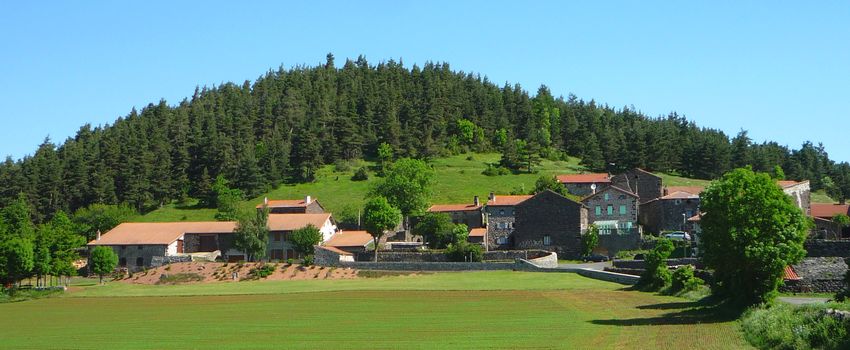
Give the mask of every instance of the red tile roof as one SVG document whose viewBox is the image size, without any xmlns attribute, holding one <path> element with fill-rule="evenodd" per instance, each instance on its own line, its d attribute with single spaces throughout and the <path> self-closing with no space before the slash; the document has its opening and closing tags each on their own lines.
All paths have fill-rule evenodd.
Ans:
<svg viewBox="0 0 850 350">
<path fill-rule="evenodd" d="M 581 174 L 559 175 L 557 176 L 557 180 L 561 183 L 609 183 L 611 182 L 609 174 L 605 173 L 592 173 L 588 174 Z"/>
<path fill-rule="evenodd" d="M 800 182 L 788 180 L 781 180 L 776 182 L 782 187 L 785 188 L 797 185 L 798 184 L 800 184 Z"/>
<path fill-rule="evenodd" d="M 791 266 L 786 266 L 784 269 L 783 278 L 786 280 L 801 280 L 801 278 L 799 277 Z"/>
<path fill-rule="evenodd" d="M 848 215 L 850 212 L 850 205 L 833 204 L 829 203 L 811 203 L 811 216 L 815 217 L 826 218 L 831 218 L 838 214 L 843 214 Z"/>
<path fill-rule="evenodd" d="M 268 200 L 268 208 L 285 207 L 304 207 L 317 200 L 314 197 L 309 204 L 304 199 L 288 200 Z M 256 208 L 262 208 L 263 204 L 262 203 L 258 205 L 257 204 Z"/>
<path fill-rule="evenodd" d="M 465 211 L 469 211 L 480 210 L 481 205 L 467 204 L 436 204 L 438 205 L 433 205 L 427 210 L 430 212 L 448 212 Z"/>
<path fill-rule="evenodd" d="M 331 217 L 331 213 L 323 213 L 319 214 L 270 214 L 268 217 L 268 226 L 271 231 L 291 231 L 305 227 L 311 224 L 317 228 L 321 229 L 324 225 Z"/>
<path fill-rule="evenodd" d="M 88 243 L 88 245 L 168 245 L 177 240 L 186 233 L 233 233 L 238 223 L 230 221 L 225 222 L 214 221 L 208 222 L 176 222 L 154 223 L 122 223 L 101 236 L 100 240 L 95 239 Z"/>
<path fill-rule="evenodd" d="M 700 222 L 701 220 L 701 214 L 698 214 L 692 217 L 687 219 L 687 221 L 692 222 Z"/>
<path fill-rule="evenodd" d="M 325 244 L 325 246 L 340 247 L 364 247 L 373 241 L 373 237 L 366 231 L 342 231 L 333 235 Z"/>
<path fill-rule="evenodd" d="M 663 200 L 680 199 L 696 199 L 700 198 L 699 195 L 687 192 L 684 192 L 679 191 L 675 192 L 671 192 L 667 195 L 659 198 Z"/>
<path fill-rule="evenodd" d="M 487 205 L 490 206 L 513 206 L 523 202 L 528 199 L 532 197 L 532 195 L 495 195 L 495 200 L 488 200 Z"/>
<path fill-rule="evenodd" d="M 318 248 L 324 249 L 338 254 L 341 255 L 348 256 L 352 256 L 353 254 L 332 246 L 315 246 Z"/>
<path fill-rule="evenodd" d="M 483 237 L 486 235 L 487 229 L 485 228 L 472 228 L 469 233 L 469 237 Z"/>
</svg>

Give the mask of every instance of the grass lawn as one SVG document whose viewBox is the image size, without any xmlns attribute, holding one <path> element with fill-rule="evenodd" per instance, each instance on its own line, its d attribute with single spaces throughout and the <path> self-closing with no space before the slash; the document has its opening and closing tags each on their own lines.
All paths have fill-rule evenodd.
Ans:
<svg viewBox="0 0 850 350">
<path fill-rule="evenodd" d="M 61 297 L 0 305 L 0 348 L 108 348 L 112 349 L 185 348 L 237 349 L 242 348 L 464 348 L 723 349 L 746 348 L 736 321 L 718 319 L 695 307 L 695 303 L 683 299 L 625 290 L 621 285 L 588 279 L 574 274 L 496 271 L 488 272 L 444 273 L 351 280 L 281 281 L 201 284 L 168 286 L 140 286 L 111 283 L 105 286 L 89 286 Z"/>
</svg>

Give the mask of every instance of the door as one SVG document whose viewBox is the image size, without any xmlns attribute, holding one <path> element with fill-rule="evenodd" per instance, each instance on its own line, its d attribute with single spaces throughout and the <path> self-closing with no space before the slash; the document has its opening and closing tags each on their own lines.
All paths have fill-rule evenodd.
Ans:
<svg viewBox="0 0 850 350">
<path fill-rule="evenodd" d="M 178 239 L 180 240 L 177 240 L 177 253 L 184 253 L 184 242 L 182 239 Z"/>
<path fill-rule="evenodd" d="M 199 252 L 212 252 L 217 250 L 217 245 L 216 236 L 212 235 L 206 235 L 202 236 L 199 236 Z"/>
</svg>

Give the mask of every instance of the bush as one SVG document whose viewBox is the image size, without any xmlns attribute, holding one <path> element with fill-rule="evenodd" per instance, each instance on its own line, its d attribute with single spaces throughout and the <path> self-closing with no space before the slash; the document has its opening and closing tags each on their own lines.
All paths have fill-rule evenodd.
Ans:
<svg viewBox="0 0 850 350">
<path fill-rule="evenodd" d="M 193 282 L 203 281 L 203 276 L 195 273 L 179 273 L 175 274 L 164 274 L 160 276 L 160 280 L 156 284 L 173 284 Z"/>
<path fill-rule="evenodd" d="M 742 318 L 742 325 L 745 339 L 754 346 L 760 349 L 847 349 L 850 345 L 850 319 L 841 320 L 824 314 L 827 308 L 848 308 L 846 304 L 838 304 L 805 305 L 797 306 L 786 304 L 780 304 L 770 307 L 762 307 L 750 310 Z"/>
<path fill-rule="evenodd" d="M 312 254 L 305 256 L 302 260 L 302 265 L 305 266 L 309 266 L 313 265 L 314 261 L 314 257 Z"/>
<path fill-rule="evenodd" d="M 287 260 L 286 258 L 286 263 L 289 265 L 293 265 L 294 263 L 294 259 L 290 258 L 288 258 Z"/>
<path fill-rule="evenodd" d="M 334 164 L 335 168 L 335 172 L 347 172 L 351 170 L 351 165 L 349 161 L 341 159 L 337 159 Z"/>
<path fill-rule="evenodd" d="M 264 265 L 257 267 L 253 269 L 249 272 L 249 279 L 261 279 L 265 278 L 269 276 L 274 272 L 275 266 L 268 264 L 264 264 Z"/>
<path fill-rule="evenodd" d="M 651 290 L 659 290 L 670 284 L 671 280 L 671 275 L 667 267 L 667 260 L 670 254 L 673 249 L 673 245 L 671 241 L 666 239 L 660 239 L 652 250 L 646 255 L 645 262 L 645 270 L 640 279 L 639 284 Z"/>
<path fill-rule="evenodd" d="M 629 260 L 634 259 L 635 256 L 639 254 L 644 254 L 644 255 L 648 253 L 648 250 L 621 250 L 620 252 L 619 250 L 615 256 L 615 259 L 624 260 Z"/>
<path fill-rule="evenodd" d="M 481 262 L 483 259 L 483 248 L 479 245 L 461 241 L 453 244 L 449 244 L 446 249 L 446 254 L 449 260 L 455 262 Z"/>
<path fill-rule="evenodd" d="M 483 175 L 488 176 L 496 176 L 507 175 L 511 173 L 510 169 L 503 167 L 499 166 L 496 164 L 487 164 L 487 168 L 483 171 L 482 172 Z"/>
<path fill-rule="evenodd" d="M 671 276 L 671 291 L 675 293 L 692 291 L 697 289 L 704 284 L 703 280 L 694 276 L 694 268 L 690 265 L 685 265 L 674 270 Z"/>
<path fill-rule="evenodd" d="M 368 180 L 369 176 L 368 171 L 365 167 L 360 167 L 351 178 L 352 181 L 364 181 Z"/>
</svg>

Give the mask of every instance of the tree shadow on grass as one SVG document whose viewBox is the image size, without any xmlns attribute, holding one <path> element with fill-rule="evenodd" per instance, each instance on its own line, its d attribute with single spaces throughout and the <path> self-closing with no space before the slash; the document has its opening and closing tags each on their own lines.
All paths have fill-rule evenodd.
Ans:
<svg viewBox="0 0 850 350">
<path fill-rule="evenodd" d="M 654 317 L 623 319 L 612 319 L 592 320 L 591 323 L 601 325 L 628 326 L 657 325 L 677 325 L 698 324 L 721 323 L 732 321 L 740 318 L 741 312 L 724 304 L 718 303 L 710 298 L 705 298 L 698 301 L 662 303 L 637 306 L 636 309 L 645 310 L 676 310 Z"/>
</svg>

